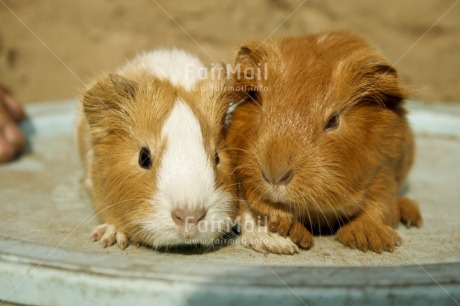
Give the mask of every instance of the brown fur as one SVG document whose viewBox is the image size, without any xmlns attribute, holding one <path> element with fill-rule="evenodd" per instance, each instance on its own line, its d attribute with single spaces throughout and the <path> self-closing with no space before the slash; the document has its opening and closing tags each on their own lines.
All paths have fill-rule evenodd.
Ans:
<svg viewBox="0 0 460 306">
<path fill-rule="evenodd" d="M 241 86 L 244 90 L 229 93 L 235 101 L 247 98 L 235 111 L 228 133 L 228 138 L 241 186 L 241 192 L 255 214 L 268 216 L 269 229 L 289 237 L 301 247 L 307 249 L 313 245 L 312 232 L 336 231 L 336 238 L 345 245 L 365 251 L 391 251 L 401 242 L 401 238 L 393 229 L 401 220 L 408 225 L 419 226 L 423 220 L 415 203 L 399 197 L 398 193 L 413 162 L 414 140 L 402 105 L 407 93 L 394 68 L 373 48 L 360 38 L 348 32 L 341 31 L 294 38 L 284 38 L 265 41 L 252 41 L 241 48 L 235 63 L 243 70 L 260 66 L 262 79 L 246 77 L 234 73 L 232 86 Z M 292 180 L 286 185 L 271 185 L 264 181 L 262 172 L 271 177 L 279 177 L 287 170 L 293 170 Z M 325 125 L 333 114 L 339 114 L 340 120 L 338 128 L 326 132 Z"/>
<path fill-rule="evenodd" d="M 83 95 L 81 119 L 78 128 L 78 139 L 80 152 L 85 170 L 85 185 L 92 194 L 95 212 L 103 222 L 113 224 L 117 230 L 125 234 L 130 241 L 135 244 L 148 243 L 148 239 L 139 224 L 155 211 L 155 207 L 146 202 L 156 193 L 156 176 L 166 144 L 161 137 L 161 129 L 176 100 L 180 99 L 188 104 L 200 122 L 203 133 L 204 144 L 211 160 L 214 160 L 215 149 L 219 152 L 221 163 L 215 167 L 216 175 L 216 185 L 235 195 L 235 186 L 231 177 L 231 162 L 226 150 L 222 134 L 223 120 L 228 105 L 224 103 L 220 92 L 208 90 L 210 86 L 219 86 L 212 80 L 203 80 L 196 86 L 202 90 L 186 91 L 182 88 L 148 74 L 129 72 L 129 78 L 116 74 L 111 74 L 100 79 Z M 148 172 L 138 166 L 139 150 L 143 147 L 150 147 L 153 163 L 151 168 Z M 232 208 L 233 217 L 236 217 L 238 209 Z"/>
</svg>

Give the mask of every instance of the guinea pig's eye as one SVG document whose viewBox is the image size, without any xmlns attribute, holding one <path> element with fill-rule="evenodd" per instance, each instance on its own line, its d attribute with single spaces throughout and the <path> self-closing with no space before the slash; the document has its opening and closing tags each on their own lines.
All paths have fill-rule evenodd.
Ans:
<svg viewBox="0 0 460 306">
<path fill-rule="evenodd" d="M 150 169 L 151 165 L 152 165 L 151 154 L 149 148 L 143 147 L 140 151 L 139 155 L 139 159 L 138 162 L 140 167 L 146 169 Z"/>
<path fill-rule="evenodd" d="M 220 162 L 220 158 L 216 150 L 215 155 L 215 163 L 217 166 Z"/>
<path fill-rule="evenodd" d="M 246 92 L 246 100 L 250 101 L 249 102 L 253 101 L 257 101 L 259 98 L 259 93 L 255 90 L 251 90 Z"/>
<path fill-rule="evenodd" d="M 327 121 L 325 125 L 324 129 L 326 132 L 334 130 L 338 128 L 340 121 L 340 116 L 337 114 L 333 114 Z"/>
</svg>

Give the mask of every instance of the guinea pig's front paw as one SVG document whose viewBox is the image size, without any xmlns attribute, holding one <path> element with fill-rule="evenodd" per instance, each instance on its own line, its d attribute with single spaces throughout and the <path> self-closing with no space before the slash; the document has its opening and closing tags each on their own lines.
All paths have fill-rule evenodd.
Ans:
<svg viewBox="0 0 460 306">
<path fill-rule="evenodd" d="M 128 246 L 128 239 L 126 235 L 122 232 L 117 230 L 113 224 L 104 223 L 97 226 L 93 229 L 91 236 L 92 242 L 101 240 L 101 243 L 104 248 L 111 246 L 116 242 L 119 247 L 123 250 Z"/>
<path fill-rule="evenodd" d="M 284 237 L 287 237 L 293 225 L 292 219 L 293 219 L 292 215 L 275 211 L 272 211 L 266 218 L 267 227 L 271 232 L 276 233 Z"/>
<path fill-rule="evenodd" d="M 314 239 L 312 234 L 305 227 L 301 222 L 296 221 L 292 226 L 289 232 L 289 236 L 288 237 L 301 248 L 306 250 L 311 248 L 314 244 Z"/>
<path fill-rule="evenodd" d="M 412 226 L 419 227 L 423 224 L 423 219 L 420 211 L 416 203 L 410 199 L 408 198 L 399 198 L 398 201 L 398 205 L 400 209 L 400 216 L 401 222 L 407 226 L 408 228 Z"/>
<path fill-rule="evenodd" d="M 277 233 L 283 237 L 289 237 L 291 241 L 298 245 L 301 249 L 310 249 L 314 243 L 314 239 L 312 234 L 305 227 L 302 223 L 297 220 L 293 221 L 293 216 L 287 215 L 274 214 L 268 216 L 267 221 L 269 230 L 274 233 Z"/>
<path fill-rule="evenodd" d="M 363 220 L 355 220 L 345 225 L 338 230 L 336 234 L 336 239 L 345 245 L 353 249 L 358 249 L 365 252 L 369 250 L 378 253 L 382 253 L 383 251 L 392 252 L 395 248 L 401 244 L 402 240 L 398 233 L 390 227 L 382 223 L 378 223 L 370 221 L 367 222 Z"/>
<path fill-rule="evenodd" d="M 241 242 L 244 246 L 252 249 L 258 252 L 266 254 L 269 253 L 289 255 L 292 255 L 299 252 L 298 246 L 288 237 L 283 237 L 277 233 L 265 231 L 260 232 L 247 232 L 242 234 L 241 238 Z"/>
</svg>

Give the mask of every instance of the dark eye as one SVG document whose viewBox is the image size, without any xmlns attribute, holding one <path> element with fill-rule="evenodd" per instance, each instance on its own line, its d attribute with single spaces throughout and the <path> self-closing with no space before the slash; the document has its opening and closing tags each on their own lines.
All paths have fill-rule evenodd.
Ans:
<svg viewBox="0 0 460 306">
<path fill-rule="evenodd" d="M 334 129 L 338 128 L 340 121 L 340 117 L 338 114 L 334 114 L 328 119 L 325 125 L 324 130 L 328 132 L 329 131 L 336 130 Z"/>
<path fill-rule="evenodd" d="M 217 166 L 220 162 L 220 158 L 216 150 L 215 155 L 215 163 Z"/>
<path fill-rule="evenodd" d="M 151 154 L 149 148 L 143 147 L 140 151 L 139 156 L 139 160 L 138 162 L 140 167 L 146 169 L 150 169 L 150 168 L 152 164 L 151 158 Z"/>
<path fill-rule="evenodd" d="M 257 101 L 259 98 L 259 93 L 255 90 L 251 90 L 246 92 L 246 100 L 250 102 L 255 101 Z"/>
</svg>

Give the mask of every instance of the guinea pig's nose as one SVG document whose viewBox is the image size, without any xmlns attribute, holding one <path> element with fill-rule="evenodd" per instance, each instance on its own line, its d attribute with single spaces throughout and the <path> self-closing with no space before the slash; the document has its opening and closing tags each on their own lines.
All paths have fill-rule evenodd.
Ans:
<svg viewBox="0 0 460 306">
<path fill-rule="evenodd" d="M 172 218 L 173 220 L 176 224 L 181 226 L 186 225 L 196 224 L 204 218 L 206 214 L 206 210 L 202 208 L 197 208 L 199 209 L 174 209 L 172 212 Z"/>
<path fill-rule="evenodd" d="M 265 171 L 263 170 L 261 171 L 263 179 L 268 183 L 272 185 L 286 185 L 290 183 L 293 178 L 294 174 L 291 168 L 287 170 L 285 169 L 282 171 Z"/>
</svg>

